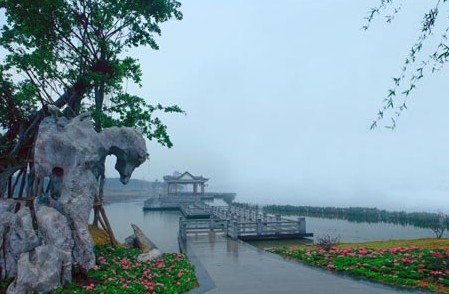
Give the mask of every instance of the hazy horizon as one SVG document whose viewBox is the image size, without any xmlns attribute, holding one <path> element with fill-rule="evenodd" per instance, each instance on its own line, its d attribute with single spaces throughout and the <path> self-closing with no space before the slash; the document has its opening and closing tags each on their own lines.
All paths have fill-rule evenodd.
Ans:
<svg viewBox="0 0 449 294">
<path fill-rule="evenodd" d="M 390 26 L 378 18 L 367 32 L 361 30 L 367 11 L 379 1 L 285 1 L 281 4 L 271 1 L 229 1 L 223 2 L 199 0 L 182 3 L 183 21 L 170 21 L 162 26 L 162 36 L 157 39 L 160 50 L 141 49 L 132 52 L 141 61 L 143 73 L 143 88 L 128 84 L 128 91 L 147 97 L 151 103 L 178 104 L 188 115 L 164 115 L 160 118 L 167 124 L 174 146 L 171 150 L 149 141 L 150 161 L 135 171 L 134 178 L 152 180 L 175 171 L 189 171 L 194 174 L 210 177 L 208 190 L 238 193 L 238 201 L 247 202 L 326 206 L 367 206 L 394 210 L 433 211 L 449 212 L 449 132 L 445 129 L 449 124 L 449 102 L 444 86 L 447 82 L 447 68 L 421 81 L 410 99 L 409 108 L 402 116 L 395 131 L 380 128 L 370 131 L 369 126 L 392 82 L 392 77 L 397 75 L 410 48 L 418 37 L 422 16 L 433 3 L 404 3 L 402 10 Z M 109 157 L 107 177 L 117 176 Z"/>
</svg>

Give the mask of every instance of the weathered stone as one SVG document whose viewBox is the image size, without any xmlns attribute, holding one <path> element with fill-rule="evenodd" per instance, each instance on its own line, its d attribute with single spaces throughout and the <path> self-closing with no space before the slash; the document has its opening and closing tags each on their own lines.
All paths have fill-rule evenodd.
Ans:
<svg viewBox="0 0 449 294">
<path fill-rule="evenodd" d="M 72 251 L 74 244 L 70 227 L 66 218 L 59 212 L 55 209 L 47 206 L 42 206 L 37 209 L 36 216 L 39 230 L 39 234 L 44 244 L 52 245 L 58 248 L 64 256 L 63 264 L 64 268 L 64 275 L 63 279 L 69 283 L 71 280 L 72 255 Z"/>
<path fill-rule="evenodd" d="M 24 207 L 19 210 L 17 214 L 5 211 L 0 216 L 1 217 L 0 224 L 0 248 L 4 248 L 0 252 L 0 269 L 2 278 L 9 277 L 15 277 L 17 273 L 17 263 L 22 253 L 32 250 L 39 245 L 39 240 L 32 226 L 32 220 L 29 208 Z"/>
<path fill-rule="evenodd" d="M 71 120 L 53 117 L 45 118 L 41 123 L 35 145 L 35 171 L 37 179 L 42 183 L 49 177 L 50 182 L 48 192 L 44 194 L 42 184 L 38 189 L 38 196 L 35 201 L 36 216 L 39 238 L 34 231 L 31 213 L 28 208 L 22 208 L 14 215 L 16 207 L 14 201 L 0 201 L 0 249 L 0 277 L 17 277 L 8 289 L 8 293 L 48 292 L 67 281 L 71 281 L 71 268 L 74 261 L 84 268 L 89 270 L 95 263 L 92 239 L 88 229 L 89 216 L 99 189 L 99 177 L 104 174 L 104 163 L 106 156 L 112 154 L 118 158 L 115 168 L 119 171 L 122 183 L 127 184 L 134 169 L 146 160 L 147 156 L 145 142 L 141 134 L 130 128 L 113 128 L 97 133 L 93 128 L 89 114 L 85 113 Z M 156 256 L 158 252 L 153 252 L 148 258 Z"/>
<path fill-rule="evenodd" d="M 162 254 L 162 252 L 157 249 L 153 249 L 148 252 L 144 253 L 143 253 L 137 256 L 137 260 L 140 262 L 148 262 L 161 256 Z"/>
<path fill-rule="evenodd" d="M 134 224 L 130 225 L 132 226 L 134 233 L 136 244 L 138 248 L 140 248 L 143 253 L 145 253 L 149 252 L 152 248 L 152 244 L 150 240 L 149 240 L 138 226 Z"/>
<path fill-rule="evenodd" d="M 53 289 L 62 286 L 61 280 L 61 276 L 66 276 L 60 271 L 63 271 L 64 255 L 58 248 L 52 245 L 42 245 L 29 252 L 23 253 L 18 262 L 18 271 L 16 280 L 8 287 L 7 294 L 20 294 L 29 293 L 33 290 L 39 292 L 49 292 Z"/>
<path fill-rule="evenodd" d="M 33 227 L 33 222 L 31 212 L 28 207 L 22 207 L 16 214 L 20 221 L 19 229 L 21 229 L 19 233 L 23 244 L 23 249 L 22 247 L 23 252 L 29 251 L 40 245 L 39 239 Z"/>
<path fill-rule="evenodd" d="M 128 248 L 134 248 L 138 247 L 136 243 L 136 239 L 134 235 L 135 234 L 131 235 L 125 238 L 124 243 L 124 245 Z"/>
<path fill-rule="evenodd" d="M 10 277 L 15 277 L 17 272 L 17 261 L 19 257 L 15 255 L 13 250 L 11 247 L 11 236 L 13 233 L 13 228 L 18 225 L 18 218 L 14 213 L 4 211 L 0 217 L 0 247 L 4 250 L 0 250 L 0 264 L 1 278 Z"/>
<path fill-rule="evenodd" d="M 2 199 L 4 200 L 0 200 L 0 215 L 1 215 L 5 212 L 14 212 L 16 206 L 16 202 L 12 199 Z"/>
<path fill-rule="evenodd" d="M 104 172 L 104 163 L 106 156 L 112 154 L 118 158 L 115 167 L 119 172 L 121 181 L 127 183 L 134 169 L 146 160 L 147 156 L 145 142 L 141 134 L 132 128 L 113 128 L 107 129 L 100 133 L 96 132 L 92 126 L 90 114 L 84 113 L 69 121 L 53 117 L 47 117 L 41 123 L 35 145 L 35 166 L 36 176 L 42 179 L 49 176 L 52 183 L 49 196 L 42 194 L 38 197 L 48 197 L 53 206 L 59 205 L 61 213 L 68 218 L 74 242 L 73 255 L 75 261 L 85 269 L 91 268 L 95 263 L 95 258 L 93 252 L 93 242 L 88 229 L 88 222 L 90 213 L 93 207 L 95 197 L 98 193 L 99 187 L 98 179 Z"/>
</svg>

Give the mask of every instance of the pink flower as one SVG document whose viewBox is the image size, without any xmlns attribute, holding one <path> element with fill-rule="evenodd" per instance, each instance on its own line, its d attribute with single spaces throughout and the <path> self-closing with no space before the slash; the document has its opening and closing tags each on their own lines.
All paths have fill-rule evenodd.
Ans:
<svg viewBox="0 0 449 294">
<path fill-rule="evenodd" d="M 441 253 L 436 251 L 432 251 L 430 252 L 432 256 L 439 258 L 444 258 L 445 256 Z"/>
<path fill-rule="evenodd" d="M 98 258 L 98 262 L 101 264 L 106 264 L 104 265 L 108 264 L 108 263 L 105 257 L 103 256 L 99 256 Z"/>
<path fill-rule="evenodd" d="M 95 284 L 93 283 L 88 284 L 90 285 L 84 286 L 85 291 L 86 290 L 91 290 L 95 289 Z"/>
<path fill-rule="evenodd" d="M 327 267 L 329 269 L 335 269 L 335 266 L 332 264 L 328 264 Z"/>
<path fill-rule="evenodd" d="M 430 284 L 426 281 L 420 281 L 420 286 L 424 287 L 428 287 L 429 285 Z"/>
<path fill-rule="evenodd" d="M 121 261 L 122 266 L 124 269 L 128 269 L 130 267 L 131 263 L 127 258 L 123 258 Z"/>
</svg>

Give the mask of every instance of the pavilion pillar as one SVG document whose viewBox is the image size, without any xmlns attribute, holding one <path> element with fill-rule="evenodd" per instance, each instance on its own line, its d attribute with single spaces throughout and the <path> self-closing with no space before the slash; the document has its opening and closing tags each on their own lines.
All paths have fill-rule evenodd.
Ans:
<svg viewBox="0 0 449 294">
<path fill-rule="evenodd" d="M 198 193 L 198 188 L 197 183 L 194 183 L 193 186 L 193 193 L 196 194 Z"/>
<path fill-rule="evenodd" d="M 205 188 L 204 190 L 205 186 L 203 182 L 201 185 L 201 194 L 204 194 L 205 190 Z"/>
<path fill-rule="evenodd" d="M 167 194 L 170 194 L 170 183 L 168 183 L 167 188 Z"/>
</svg>

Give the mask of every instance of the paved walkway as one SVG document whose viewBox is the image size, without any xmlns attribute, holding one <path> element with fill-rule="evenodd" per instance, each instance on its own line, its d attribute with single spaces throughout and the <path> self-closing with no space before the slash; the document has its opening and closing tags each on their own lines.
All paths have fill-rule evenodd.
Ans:
<svg viewBox="0 0 449 294">
<path fill-rule="evenodd" d="M 290 261 L 278 256 L 256 248 L 242 241 L 235 241 L 217 234 L 212 233 L 208 235 L 196 236 L 189 236 L 184 251 L 195 266 L 200 285 L 200 288 L 194 290 L 189 293 L 206 293 L 210 294 L 223 293 L 261 294 L 266 293 L 287 293 L 324 294 L 328 293 L 343 294 L 359 294 L 366 293 L 379 294 L 402 293 L 421 293 L 423 292 L 400 290 L 386 286 L 331 273 L 327 271 L 307 266 L 294 261 Z"/>
</svg>

